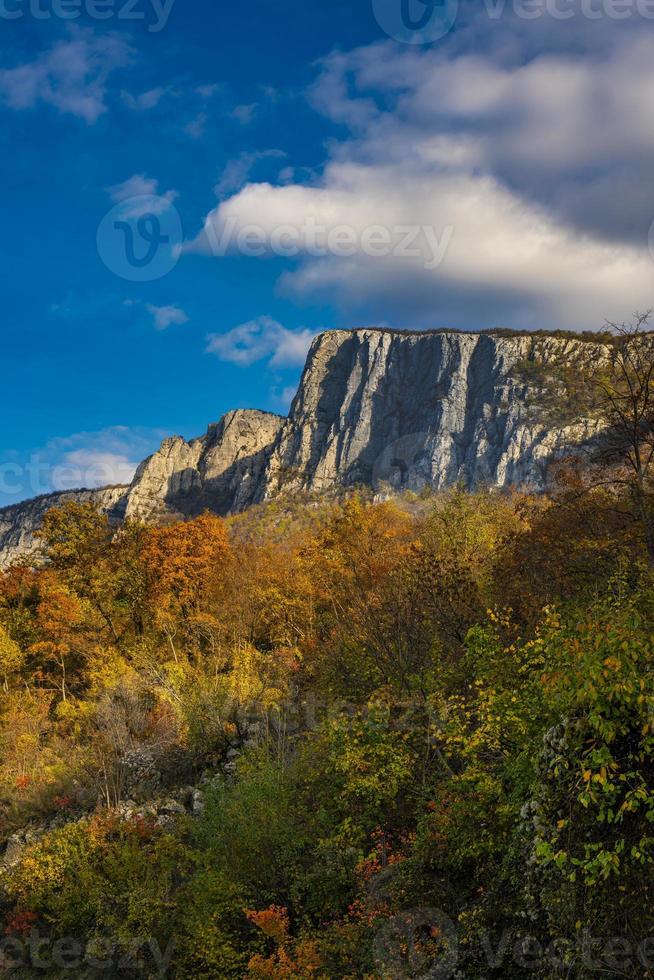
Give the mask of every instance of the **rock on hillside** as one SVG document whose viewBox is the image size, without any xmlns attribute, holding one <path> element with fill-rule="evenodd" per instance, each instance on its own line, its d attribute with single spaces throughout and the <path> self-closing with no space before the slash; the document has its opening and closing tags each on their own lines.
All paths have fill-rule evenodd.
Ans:
<svg viewBox="0 0 654 980">
<path fill-rule="evenodd" d="M 532 410 L 534 393 L 516 368 L 528 359 L 546 363 L 565 358 L 572 364 L 607 359 L 606 344 L 554 336 L 442 332 L 420 333 L 365 329 L 327 332 L 315 338 L 288 418 L 250 409 L 229 412 L 202 437 L 187 442 L 179 436 L 166 439 L 159 450 L 140 465 L 131 486 L 51 495 L 0 510 L 0 567 L 35 551 L 34 534 L 46 510 L 68 499 L 93 500 L 117 521 L 123 518 L 155 519 L 166 514 L 192 516 L 208 509 L 225 516 L 281 494 L 300 491 L 320 492 L 362 483 L 381 493 L 426 487 L 443 488 L 461 482 L 470 488 L 519 486 L 542 490 L 551 460 L 595 435 L 597 424 L 580 418 L 574 425 L 554 427 Z"/>
</svg>

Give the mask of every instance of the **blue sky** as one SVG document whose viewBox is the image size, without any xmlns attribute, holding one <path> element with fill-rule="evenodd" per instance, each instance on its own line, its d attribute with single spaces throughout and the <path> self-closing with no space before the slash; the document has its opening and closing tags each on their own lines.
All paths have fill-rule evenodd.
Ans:
<svg viewBox="0 0 654 980">
<path fill-rule="evenodd" d="M 250 406 L 285 412 L 312 335 L 325 328 L 376 324 L 400 327 L 596 327 L 650 306 L 653 265 L 648 239 L 654 215 L 654 4 L 646 0 L 438 1 L 436 13 L 419 0 L 408 0 L 417 23 L 425 12 L 427 28 L 403 35 L 398 11 L 403 0 L 255 1 L 242 5 L 195 0 L 168 0 L 169 10 L 149 0 L 23 0 L 0 2 L 0 119 L 3 137 L 0 190 L 4 220 L 0 506 L 54 488 L 128 480 L 134 465 L 168 433 L 195 436 L 230 408 Z M 130 233 L 136 253 L 156 244 L 158 257 L 144 269 L 130 263 L 124 253 Z M 326 248 L 311 248 L 307 220 L 336 235 Z M 253 226 L 261 242 L 246 246 Z"/>
</svg>

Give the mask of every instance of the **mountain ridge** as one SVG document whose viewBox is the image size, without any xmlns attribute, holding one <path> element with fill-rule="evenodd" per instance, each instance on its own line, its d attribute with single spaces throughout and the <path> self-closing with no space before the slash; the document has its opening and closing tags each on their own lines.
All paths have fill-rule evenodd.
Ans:
<svg viewBox="0 0 654 980">
<path fill-rule="evenodd" d="M 321 332 L 311 344 L 300 383 L 287 417 L 257 409 L 235 409 L 210 425 L 204 435 L 190 440 L 172 435 L 139 466 L 130 485 L 54 493 L 0 509 L 0 568 L 36 553 L 39 544 L 33 536 L 50 504 L 71 499 L 93 501 L 117 523 L 124 519 L 155 520 L 165 515 L 192 517 L 206 509 L 226 515 L 290 492 L 318 492 L 364 484 L 379 493 L 447 487 L 462 482 L 467 486 L 545 488 L 550 461 L 593 437 L 598 423 L 582 418 L 572 425 L 555 426 L 535 419 L 526 406 L 538 393 L 515 369 L 524 360 L 584 362 L 605 360 L 611 350 L 604 334 L 593 340 L 587 335 L 493 330 L 473 333 L 453 330 L 401 331 L 379 327 Z"/>
</svg>

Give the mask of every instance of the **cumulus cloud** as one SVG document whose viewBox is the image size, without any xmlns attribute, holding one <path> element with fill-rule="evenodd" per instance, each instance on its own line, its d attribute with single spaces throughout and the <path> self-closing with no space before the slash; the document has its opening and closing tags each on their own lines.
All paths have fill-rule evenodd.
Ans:
<svg viewBox="0 0 654 980">
<path fill-rule="evenodd" d="M 65 454 L 53 470 L 53 486 L 57 491 L 82 486 L 92 488 L 117 484 L 129 484 L 133 478 L 138 462 L 123 454 L 87 449 L 80 449 Z"/>
<path fill-rule="evenodd" d="M 221 360 L 245 367 L 265 359 L 271 367 L 282 367 L 301 366 L 304 362 L 315 333 L 309 329 L 295 330 L 286 328 L 270 317 L 263 316 L 235 327 L 223 334 L 209 334 L 206 352 L 216 354 Z"/>
<path fill-rule="evenodd" d="M 511 19 L 494 24 L 494 36 L 504 37 L 506 48 L 473 55 L 467 48 L 452 54 L 447 45 L 415 50 L 381 44 L 326 58 L 310 96 L 315 105 L 335 122 L 348 121 L 353 137 L 334 149 L 334 157 L 369 162 L 384 159 L 426 169 L 435 164 L 491 174 L 527 198 L 556 211 L 560 219 L 583 230 L 641 243 L 654 214 L 651 204 L 654 190 L 654 132 L 645 119 L 654 94 L 654 39 L 640 30 L 621 30 L 614 20 L 587 50 L 570 52 L 568 32 L 560 28 L 553 38 L 541 35 L 544 47 L 531 55 L 524 30 L 518 42 L 511 34 Z M 583 48 L 584 34 L 580 28 L 575 36 Z M 466 31 L 456 34 L 461 44 Z M 581 18 L 575 27 L 589 24 Z"/>
<path fill-rule="evenodd" d="M 75 31 L 71 39 L 58 42 L 32 61 L 13 67 L 0 69 L 0 98 L 11 108 L 17 110 L 34 108 L 40 102 L 53 106 L 61 112 L 74 115 L 92 124 L 107 110 L 106 99 L 107 81 L 112 72 L 130 63 L 133 52 L 131 47 L 118 36 L 111 34 L 100 37 L 89 31 Z"/>
<path fill-rule="evenodd" d="M 179 307 L 172 305 L 157 306 L 151 304 L 147 304 L 147 310 L 153 317 L 155 328 L 161 331 L 166 329 L 172 325 L 182 325 L 188 322 L 189 318 L 185 311 Z"/>
<path fill-rule="evenodd" d="M 208 214 L 203 232 L 186 248 L 209 252 L 226 240 L 233 251 L 241 231 L 254 226 L 262 232 L 267 246 L 259 254 L 275 252 L 272 242 L 290 227 L 299 246 L 295 253 L 276 251 L 293 259 L 282 278 L 282 289 L 295 296 L 316 298 L 321 295 L 350 309 L 427 325 L 504 325 L 592 328 L 652 305 L 654 270 L 646 236 L 654 214 L 654 131 L 645 118 L 654 97 L 654 41 L 635 30 L 603 30 L 592 44 L 581 30 L 574 54 L 567 31 L 540 24 L 536 47 L 522 22 L 521 33 L 510 20 L 494 23 L 490 54 L 471 54 L 472 41 L 479 33 L 479 19 L 472 18 L 442 43 L 422 49 L 383 43 L 326 58 L 308 96 L 317 110 L 350 131 L 346 139 L 331 144 L 320 177 L 307 183 L 292 179 L 285 186 L 259 183 L 240 188 Z M 329 229 L 350 228 L 354 243 L 349 255 L 312 248 L 306 233 L 307 223 L 317 223 Z M 411 256 L 401 249 L 374 250 L 366 246 L 373 227 L 396 233 L 403 226 L 416 228 L 421 245 Z M 430 236 L 438 246 L 436 262 L 426 262 Z"/>
<path fill-rule="evenodd" d="M 140 461 L 155 449 L 165 434 L 159 430 L 127 427 L 118 425 L 94 432 L 82 432 L 50 441 L 40 452 L 41 457 L 50 466 L 50 481 L 53 490 L 64 490 L 82 486 L 92 488 L 130 482 Z"/>
<path fill-rule="evenodd" d="M 137 217 L 146 212 L 152 214 L 160 214 L 166 212 L 178 196 L 178 192 L 173 189 L 160 194 L 159 187 L 159 181 L 142 173 L 133 175 L 123 182 L 108 188 L 108 192 L 112 200 L 118 204 L 124 204 L 123 214 L 127 218 Z"/>
<path fill-rule="evenodd" d="M 130 483 L 139 462 L 155 450 L 166 433 L 160 430 L 117 425 L 94 432 L 79 432 L 68 436 L 53 439 L 43 446 L 26 453 L 8 452 L 0 454 L 0 506 L 19 500 L 49 492 L 83 488 L 92 489 L 98 487 Z"/>
<path fill-rule="evenodd" d="M 505 321 L 523 325 L 526 309 L 535 325 L 600 326 L 605 317 L 622 319 L 625 310 L 651 305 L 653 265 L 648 249 L 583 236 L 543 209 L 514 193 L 493 177 L 436 172 L 431 174 L 401 173 L 396 167 L 337 163 L 327 169 L 322 187 L 251 185 L 218 207 L 208 220 L 217 241 L 230 225 L 246 228 L 258 226 L 270 240 L 280 227 L 303 229 L 310 215 L 318 226 L 352 229 L 352 255 L 310 255 L 305 231 L 296 238 L 306 245 L 298 266 L 283 277 L 284 289 L 296 296 L 339 296 L 345 304 L 359 308 L 373 301 L 383 315 L 389 301 L 399 300 L 398 313 L 408 300 L 420 317 L 435 309 L 441 312 L 444 293 L 459 298 L 459 308 L 464 309 L 466 294 L 478 290 L 505 297 L 501 307 Z M 381 256 L 364 248 L 372 229 L 391 230 L 392 249 Z M 414 255 L 400 247 L 403 229 L 431 229 L 435 238 L 431 244 L 417 236 Z"/>
</svg>

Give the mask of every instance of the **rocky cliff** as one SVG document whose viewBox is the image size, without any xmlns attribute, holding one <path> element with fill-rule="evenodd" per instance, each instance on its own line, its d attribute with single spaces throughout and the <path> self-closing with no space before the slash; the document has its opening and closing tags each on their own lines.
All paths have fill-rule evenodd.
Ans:
<svg viewBox="0 0 654 980">
<path fill-rule="evenodd" d="M 120 486 L 93 490 L 78 490 L 47 494 L 0 510 L 0 569 L 8 566 L 15 559 L 26 556 L 39 557 L 39 542 L 34 535 L 40 526 L 46 512 L 70 500 L 81 502 L 91 502 L 109 515 L 111 520 L 118 524 L 124 519 L 128 487 Z"/>
<path fill-rule="evenodd" d="M 312 344 L 296 397 L 287 418 L 252 410 L 233 411 L 209 428 L 205 436 L 188 442 L 178 436 L 165 440 L 158 452 L 141 464 L 130 487 L 56 494 L 0 510 L 0 567 L 35 550 L 34 534 L 46 510 L 68 499 L 93 500 L 117 521 L 124 517 L 150 519 L 168 513 L 191 517 L 207 508 L 224 515 L 284 493 L 299 491 L 321 492 L 342 486 L 367 485 L 381 493 L 401 489 L 443 488 L 462 481 L 469 488 L 481 486 L 543 488 L 552 459 L 593 436 L 596 425 L 580 418 L 573 425 L 554 427 L 533 410 L 534 393 L 519 369 L 526 361 L 546 362 L 564 358 L 571 364 L 607 358 L 607 347 L 599 343 L 549 336 L 449 333 L 406 333 L 369 329 L 323 333 Z"/>
<path fill-rule="evenodd" d="M 269 455 L 284 422 L 284 418 L 264 412 L 252 410 L 241 410 L 228 413 L 216 424 L 211 424 L 205 436 L 188 442 L 178 436 L 166 439 L 158 451 L 139 466 L 127 496 L 126 514 L 127 518 L 148 519 L 161 512 L 172 512 L 188 516 L 196 515 L 207 509 L 223 514 L 241 510 L 260 497 L 266 481 L 266 468 Z"/>
<path fill-rule="evenodd" d="M 525 485 L 539 489 L 544 485 L 548 461 L 563 449 L 586 439 L 595 426 L 579 421 L 576 425 L 552 430 L 525 407 L 535 394 L 513 369 L 529 360 L 545 363 L 564 357 L 569 362 L 605 359 L 608 349 L 600 344 L 546 337 L 445 333 L 403 333 L 375 330 L 326 332 L 314 341 L 296 398 L 274 444 L 257 500 L 288 488 L 321 491 L 342 483 L 418 490 L 428 485 L 439 489 L 462 481 L 467 487 Z"/>
</svg>

